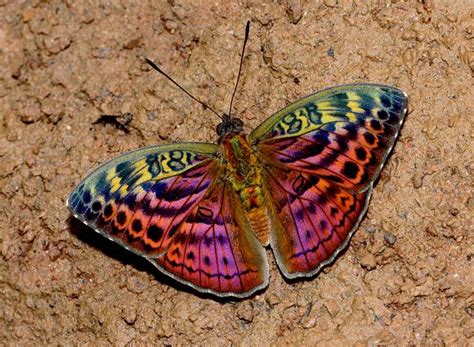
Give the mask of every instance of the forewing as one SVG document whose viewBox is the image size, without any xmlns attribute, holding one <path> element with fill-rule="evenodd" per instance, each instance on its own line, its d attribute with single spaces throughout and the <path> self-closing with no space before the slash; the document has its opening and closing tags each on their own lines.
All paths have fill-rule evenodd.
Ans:
<svg viewBox="0 0 474 347">
<path fill-rule="evenodd" d="M 268 265 L 264 249 L 257 240 L 242 213 L 240 202 L 233 191 L 224 186 L 223 182 L 216 182 L 212 189 L 193 209 L 186 217 L 164 256 L 156 259 L 156 263 L 167 273 L 179 281 L 190 284 L 197 289 L 204 292 L 210 292 L 219 296 L 228 296 L 245 297 L 268 285 Z"/>
<path fill-rule="evenodd" d="M 267 168 L 267 181 L 271 198 L 271 204 L 273 232 L 271 236 L 271 245 L 279 266 L 287 278 L 291 278 L 314 275 L 325 265 L 331 262 L 341 250 L 345 248 L 350 238 L 355 231 L 366 209 L 367 203 L 371 193 L 371 189 L 358 193 L 352 193 L 337 185 L 323 178 L 303 172 L 292 170 L 286 170 L 275 168 Z"/>
<path fill-rule="evenodd" d="M 163 253 L 187 212 L 203 198 L 215 176 L 217 162 L 215 158 L 216 145 L 208 144 L 177 144 L 175 145 L 156 146 L 142 149 L 117 157 L 99 167 L 83 180 L 70 195 L 67 203 L 70 210 L 75 217 L 110 239 L 139 254 L 151 256 Z"/>
<path fill-rule="evenodd" d="M 395 141 L 407 110 L 407 97 L 405 93 L 393 87 L 367 84 L 357 84 L 332 88 L 306 97 L 278 112 L 252 132 L 251 139 L 263 159 L 269 164 L 297 170 L 315 175 L 354 192 L 362 191 L 368 188 L 378 175 L 389 152 Z"/>
</svg>

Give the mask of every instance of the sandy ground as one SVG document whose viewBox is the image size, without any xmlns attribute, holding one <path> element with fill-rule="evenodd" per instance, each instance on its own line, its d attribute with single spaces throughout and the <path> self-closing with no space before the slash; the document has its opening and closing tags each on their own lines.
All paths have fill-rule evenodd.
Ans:
<svg viewBox="0 0 474 347">
<path fill-rule="evenodd" d="M 474 9 L 472 1 L 374 1 L 348 0 L 302 1 L 242 1 L 230 4 L 225 1 L 151 1 L 138 5 L 131 1 L 0 1 L 0 345 L 80 345 L 93 342 L 103 345 L 162 344 L 233 345 L 287 344 L 328 345 L 474 345 L 473 212 L 473 123 Z M 216 300 L 200 296 L 161 275 L 139 257 L 129 253 L 71 219 L 65 204 L 66 196 L 92 167 L 118 154 L 147 145 L 177 141 L 215 141 L 217 119 L 144 64 L 144 55 L 153 59 L 192 92 L 219 110 L 227 109 L 236 73 L 246 20 L 252 20 L 251 35 L 235 109 L 250 130 L 283 106 L 319 89 L 343 83 L 370 81 L 398 86 L 410 95 L 410 111 L 393 154 L 377 183 L 368 212 L 349 247 L 335 263 L 310 281 L 285 282 L 271 257 L 271 284 L 263 293 L 243 301 Z M 126 127 L 97 121 L 103 113 L 121 114 L 132 113 L 131 123 L 118 119 Z"/>
</svg>

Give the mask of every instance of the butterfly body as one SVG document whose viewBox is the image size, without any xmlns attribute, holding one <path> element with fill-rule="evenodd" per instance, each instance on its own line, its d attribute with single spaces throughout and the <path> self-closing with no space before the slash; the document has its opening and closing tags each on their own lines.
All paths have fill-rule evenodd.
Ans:
<svg viewBox="0 0 474 347">
<path fill-rule="evenodd" d="M 270 228 L 268 216 L 268 206 L 265 192 L 267 188 L 263 176 L 263 168 L 257 153 L 250 143 L 248 135 L 241 133 L 231 133 L 223 137 L 220 142 L 224 160 L 226 163 L 226 175 L 233 189 L 239 197 L 245 213 L 254 233 L 262 245 L 267 246 L 269 243 L 269 234 Z"/>
<path fill-rule="evenodd" d="M 407 95 L 394 87 L 372 84 L 353 84 L 328 89 L 303 98 L 276 113 L 247 135 L 242 132 L 242 122 L 236 118 L 225 117 L 217 129 L 219 144 L 201 143 L 180 143 L 147 147 L 115 158 L 96 169 L 75 188 L 68 199 L 68 206 L 74 216 L 111 240 L 144 257 L 165 274 L 200 291 L 220 296 L 246 297 L 269 285 L 269 271 L 265 248 L 270 245 L 281 272 L 288 278 L 313 276 L 324 266 L 331 263 L 340 251 L 346 247 L 367 208 L 373 185 L 396 140 L 407 110 Z"/>
</svg>

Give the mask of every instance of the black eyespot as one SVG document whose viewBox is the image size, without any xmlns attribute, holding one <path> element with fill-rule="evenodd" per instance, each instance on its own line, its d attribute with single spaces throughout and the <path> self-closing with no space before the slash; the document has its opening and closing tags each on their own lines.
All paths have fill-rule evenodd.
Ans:
<svg viewBox="0 0 474 347">
<path fill-rule="evenodd" d="M 152 241 L 156 242 L 160 240 L 162 238 L 163 234 L 163 229 L 156 225 L 150 225 L 147 231 L 147 235 Z"/>
<path fill-rule="evenodd" d="M 112 213 L 113 213 L 113 209 L 111 205 L 110 204 L 106 205 L 106 206 L 104 210 L 104 216 L 107 218 L 111 217 Z"/>
<path fill-rule="evenodd" d="M 127 220 L 127 214 L 126 216 L 125 212 L 121 211 L 117 214 L 117 221 L 120 225 L 124 225 Z"/>
<path fill-rule="evenodd" d="M 382 125 L 381 124 L 378 120 L 374 119 L 373 118 L 370 122 L 370 124 L 372 128 L 373 129 L 377 131 L 380 131 L 382 129 Z"/>
<path fill-rule="evenodd" d="M 367 157 L 367 153 L 365 149 L 362 147 L 357 147 L 355 151 L 358 160 L 365 161 Z"/>
<path fill-rule="evenodd" d="M 85 204 L 89 204 L 92 198 L 91 194 L 89 190 L 86 190 L 83 194 L 82 199 Z"/>
<path fill-rule="evenodd" d="M 132 230 L 136 232 L 140 232 L 142 229 L 142 223 L 139 219 L 135 219 L 134 221 L 133 219 L 132 226 Z"/>
<path fill-rule="evenodd" d="M 348 177 L 346 178 L 354 179 L 356 178 L 359 171 L 359 169 L 357 165 L 351 161 L 346 161 L 344 164 L 342 172 L 344 176 Z"/>
<path fill-rule="evenodd" d="M 117 221 L 119 225 L 124 225 L 127 219 L 127 217 L 124 211 L 120 211 L 117 216 Z"/>
<path fill-rule="evenodd" d="M 374 145 L 375 141 L 376 140 L 374 135 L 371 133 L 364 133 L 364 138 L 369 145 Z"/>
<path fill-rule="evenodd" d="M 102 208 L 102 204 L 98 201 L 95 201 L 92 205 L 92 210 L 96 212 L 97 212 Z"/>
<path fill-rule="evenodd" d="M 377 114 L 379 118 L 379 119 L 384 120 L 388 119 L 389 117 L 389 113 L 388 115 L 387 111 L 383 110 L 378 110 Z"/>
</svg>

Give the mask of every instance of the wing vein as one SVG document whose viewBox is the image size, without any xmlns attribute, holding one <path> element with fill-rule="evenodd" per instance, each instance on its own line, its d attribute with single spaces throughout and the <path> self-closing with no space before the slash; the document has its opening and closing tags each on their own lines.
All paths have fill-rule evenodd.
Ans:
<svg viewBox="0 0 474 347">
<path fill-rule="evenodd" d="M 298 161 L 302 162 L 308 165 L 309 165 L 326 170 L 330 172 L 344 180 L 352 185 L 353 185 L 353 183 L 345 178 L 345 177 L 332 170 L 327 167 L 322 166 L 314 163 L 309 162 L 303 159 L 298 159 Z M 292 156 L 277 150 L 273 151 L 276 153 L 278 153 L 289 158 L 292 158 Z M 302 171 L 307 172 L 302 168 L 299 169 Z"/>
<path fill-rule="evenodd" d="M 185 201 L 174 215 L 172 219 L 163 234 L 162 240 L 160 244 L 160 248 L 161 247 L 165 239 L 168 234 L 171 227 L 174 221 L 180 213 L 185 205 L 191 198 L 199 187 L 200 187 L 204 180 L 210 172 L 206 172 L 206 173 L 199 182 L 198 184 L 191 194 L 187 197 Z M 177 229 L 184 222 L 191 212 L 190 208 L 187 213 L 184 216 L 182 220 L 176 227 Z M 166 195 L 166 197 L 171 190 L 172 189 L 168 190 Z M 178 176 L 179 179 L 182 176 Z M 199 202 L 195 203 L 199 205 Z"/>
<path fill-rule="evenodd" d="M 283 190 L 287 198 L 289 210 L 291 214 L 293 220 L 293 224 L 295 225 L 296 236 L 297 234 L 298 238 L 302 251 L 303 249 L 303 254 L 305 258 L 307 265 L 310 266 L 306 253 L 306 250 L 302 242 L 300 234 L 299 235 L 298 225 L 295 218 L 292 207 L 290 201 L 288 192 L 285 190 Z"/>
<path fill-rule="evenodd" d="M 222 213 L 223 205 L 222 203 L 220 214 L 224 221 L 224 223 L 223 223 L 227 238 L 228 241 L 229 239 L 229 246 L 231 251 L 235 266 L 237 274 L 238 274 L 240 286 L 241 286 L 241 290 L 244 290 L 243 282 L 241 276 L 241 272 L 237 263 L 232 244 L 227 227 L 223 214 Z M 223 190 L 223 200 L 221 201 L 224 201 L 226 189 L 225 187 Z"/>
<path fill-rule="evenodd" d="M 213 232 L 213 236 L 214 250 L 215 260 L 217 268 L 217 273 L 219 292 L 221 289 L 221 274 L 219 266 L 219 261 L 217 251 L 217 244 L 216 246 L 217 241 L 216 239 L 215 224 L 212 225 Z"/>
</svg>

